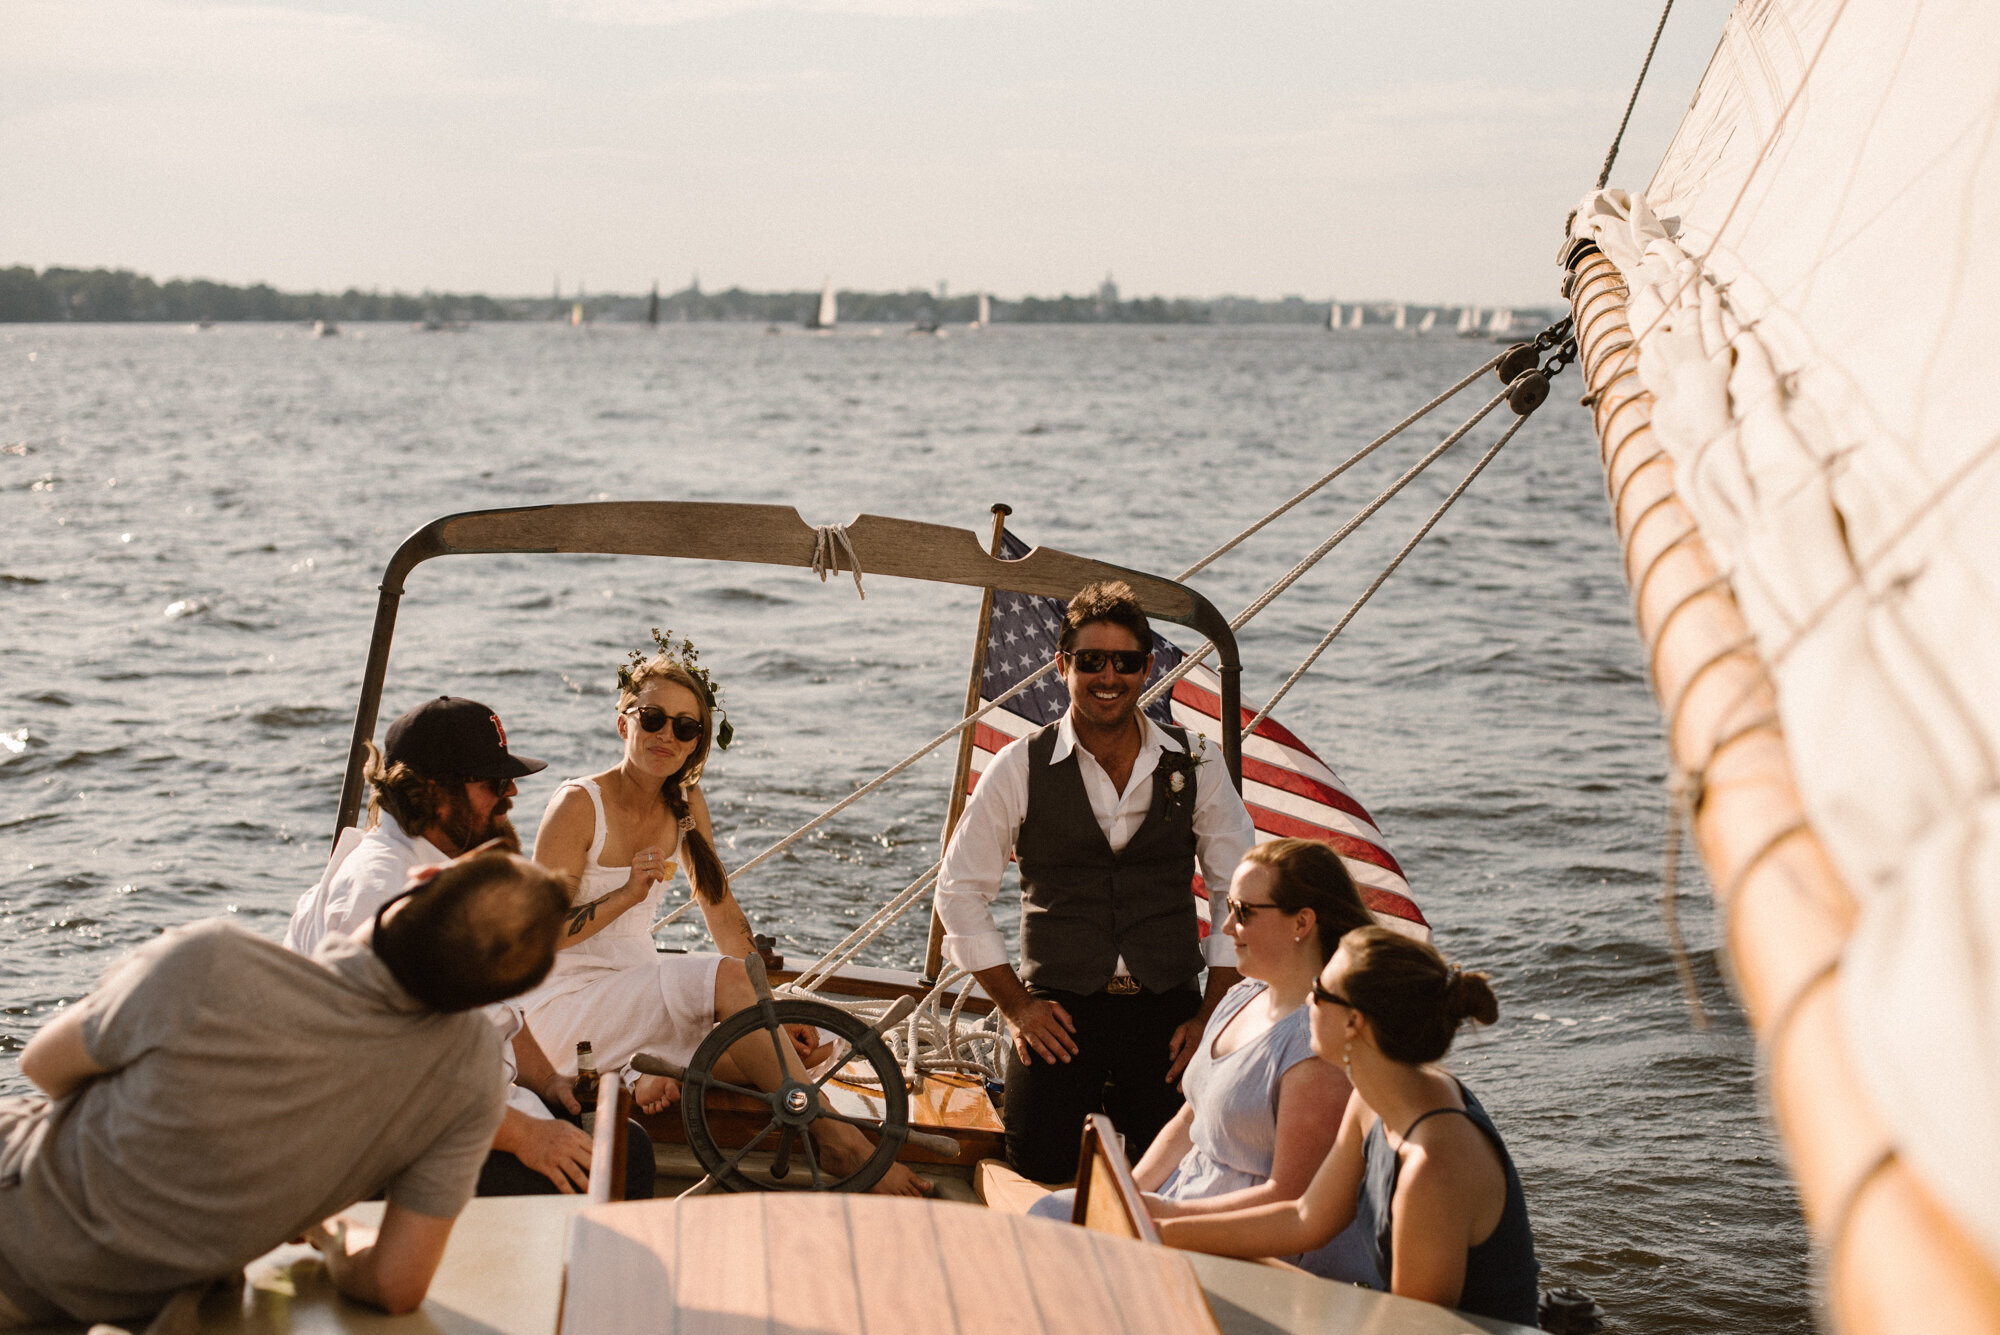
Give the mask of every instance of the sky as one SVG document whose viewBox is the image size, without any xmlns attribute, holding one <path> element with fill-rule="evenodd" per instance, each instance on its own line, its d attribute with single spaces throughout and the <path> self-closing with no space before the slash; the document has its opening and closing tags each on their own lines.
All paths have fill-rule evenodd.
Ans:
<svg viewBox="0 0 2000 1335">
<path fill-rule="evenodd" d="M 1088 291 L 1111 274 L 1126 295 L 1550 304 L 1562 218 L 1594 180 L 1659 13 L 1656 0 L 1402 0 L 671 0 L 0 0 L 0 265 L 105 267 L 284 288 L 537 293 L 678 290 L 697 272 L 704 289 L 935 288 L 1013 297 Z M 1728 0 L 1679 0 L 1612 183 L 1643 187 L 1715 46 Z"/>
</svg>

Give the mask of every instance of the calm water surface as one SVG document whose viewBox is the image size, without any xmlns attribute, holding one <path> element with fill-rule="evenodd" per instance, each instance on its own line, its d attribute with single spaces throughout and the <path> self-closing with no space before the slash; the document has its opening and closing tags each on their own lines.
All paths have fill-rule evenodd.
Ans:
<svg viewBox="0 0 2000 1335">
<path fill-rule="evenodd" d="M 1176 572 L 1489 353 L 1489 345 L 1272 329 L 998 328 L 949 338 L 764 336 L 755 328 L 484 327 L 454 336 L 365 327 L 319 342 L 290 327 L 235 326 L 203 334 L 151 327 L 9 327 L 0 341 L 0 988 L 0 1091 L 24 1088 L 11 1056 L 56 1008 L 84 993 L 118 955 L 170 925 L 226 913 L 274 939 L 324 856 L 380 571 L 399 539 L 443 512 L 523 503 L 645 498 L 783 502 L 818 524 L 873 511 L 983 530 L 989 504 L 1007 501 L 1024 538 L 1146 569 Z M 1722 988 L 1707 914 L 1689 913 L 1697 969 L 1720 1023 L 1700 1034 L 1686 1022 L 1658 918 L 1663 758 L 1574 374 L 1280 710 L 1376 813 L 1448 955 L 1493 973 L 1503 1021 L 1459 1045 L 1454 1062 L 1502 1125 L 1526 1183 L 1547 1281 L 1581 1283 L 1627 1332 L 1810 1330 L 1808 1263 L 1796 1202 L 1761 1114 L 1750 1038 Z M 446 691 L 498 708 L 517 750 L 550 760 L 516 804 L 527 838 L 556 779 L 611 763 L 615 667 L 655 624 L 694 636 L 724 685 L 741 741 L 713 765 L 709 787 L 726 858 L 745 858 L 949 724 L 962 695 L 976 601 L 968 592 L 919 584 L 818 582 L 803 571 L 564 556 L 455 558 L 422 566 L 409 582 L 382 717 Z M 932 861 L 950 772 L 942 753 L 738 887 L 751 916 L 797 959 L 820 949 Z M 1427 478 L 1244 632 L 1246 698 L 1272 690 L 1470 461 L 1469 451 Z M 1242 606 L 1421 451 L 1413 436 L 1285 518 L 1196 581 L 1226 613 Z M 918 964 L 926 924 L 912 917 L 887 938 L 878 963 Z"/>
</svg>

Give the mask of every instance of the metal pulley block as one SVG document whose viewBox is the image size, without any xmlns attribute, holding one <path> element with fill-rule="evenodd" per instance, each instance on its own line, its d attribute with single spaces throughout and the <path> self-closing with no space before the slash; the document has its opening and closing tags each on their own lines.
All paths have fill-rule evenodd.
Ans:
<svg viewBox="0 0 2000 1335">
<path fill-rule="evenodd" d="M 1539 350 L 1534 342 L 1522 342 L 1511 345 L 1499 359 L 1495 368 L 1496 377 L 1504 384 L 1511 385 L 1526 371 L 1534 369 L 1539 365 Z"/>
<path fill-rule="evenodd" d="M 1548 379 L 1540 369 L 1533 366 L 1531 356 L 1529 368 L 1510 381 L 1506 393 L 1507 405 L 1519 416 L 1525 417 L 1541 406 L 1546 400 L 1550 391 Z"/>
</svg>

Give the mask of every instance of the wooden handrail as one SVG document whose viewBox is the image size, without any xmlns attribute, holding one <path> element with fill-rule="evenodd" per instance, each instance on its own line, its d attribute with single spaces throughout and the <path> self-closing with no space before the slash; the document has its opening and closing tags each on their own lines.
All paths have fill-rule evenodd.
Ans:
<svg viewBox="0 0 2000 1335">
<path fill-rule="evenodd" d="M 448 555 L 511 553 L 641 555 L 813 568 L 819 533 L 789 506 L 702 502 L 634 501 L 535 506 L 459 513 L 434 520 L 403 540 L 384 572 L 351 738 L 333 837 L 357 822 L 362 797 L 365 748 L 374 735 L 400 600 L 410 571 L 426 560 Z M 1016 561 L 991 555 L 968 529 L 863 514 L 844 527 L 862 574 L 918 579 L 1065 599 L 1095 580 L 1123 580 L 1147 615 L 1188 627 L 1215 643 L 1222 688 L 1221 722 L 1225 765 L 1241 788 L 1240 656 L 1230 623 L 1202 594 L 1174 580 L 1040 546 Z"/>
</svg>

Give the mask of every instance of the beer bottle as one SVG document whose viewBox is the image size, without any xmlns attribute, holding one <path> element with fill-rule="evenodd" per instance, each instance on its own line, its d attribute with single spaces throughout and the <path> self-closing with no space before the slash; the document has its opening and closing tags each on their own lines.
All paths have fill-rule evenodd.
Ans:
<svg viewBox="0 0 2000 1335">
<path fill-rule="evenodd" d="M 599 1078 L 591 1042 L 584 1039 L 576 1044 L 576 1076 L 574 1086 L 574 1094 L 581 1108 L 581 1118 L 583 1129 L 594 1132 L 594 1117 L 599 1091 Z"/>
</svg>

